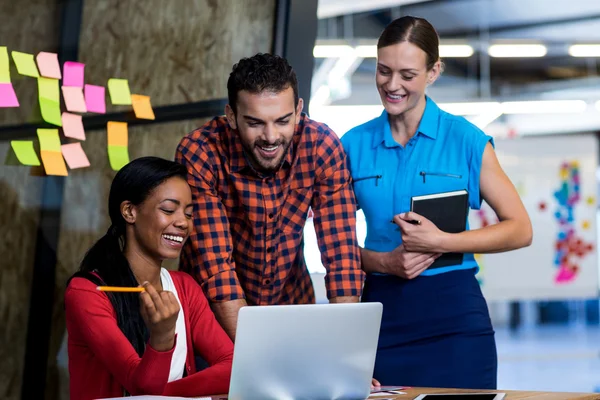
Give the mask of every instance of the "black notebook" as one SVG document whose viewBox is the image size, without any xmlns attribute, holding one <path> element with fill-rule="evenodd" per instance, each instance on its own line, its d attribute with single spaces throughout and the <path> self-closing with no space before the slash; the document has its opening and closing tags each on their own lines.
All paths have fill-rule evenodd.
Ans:
<svg viewBox="0 0 600 400">
<path fill-rule="evenodd" d="M 432 221 L 441 231 L 452 233 L 457 233 L 465 231 L 468 212 L 468 192 L 465 190 L 454 191 L 421 196 L 414 196 L 411 200 L 411 211 L 421 215 Z M 447 266 L 463 264 L 463 253 L 444 253 L 437 259 L 434 262 L 429 268 L 437 268 Z"/>
</svg>

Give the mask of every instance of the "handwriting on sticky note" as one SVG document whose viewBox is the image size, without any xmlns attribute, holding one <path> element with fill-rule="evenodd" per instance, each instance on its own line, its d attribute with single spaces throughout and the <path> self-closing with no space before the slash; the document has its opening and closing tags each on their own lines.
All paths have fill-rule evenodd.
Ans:
<svg viewBox="0 0 600 400">
<path fill-rule="evenodd" d="M 59 136 L 58 129 L 37 129 L 37 133 L 40 144 L 40 150 L 45 151 L 56 151 L 61 152 L 61 144 Z"/>
<path fill-rule="evenodd" d="M 112 78 L 108 80 L 108 87 L 111 100 L 112 104 L 117 105 L 131 105 L 132 101 L 129 87 L 127 79 L 118 79 Z"/>
<path fill-rule="evenodd" d="M 112 169 L 116 171 L 120 170 L 124 166 L 129 163 L 129 159 L 128 148 L 123 146 L 112 146 L 108 145 L 108 151 L 109 161 Z"/>
<path fill-rule="evenodd" d="M 49 78 L 62 79 L 57 53 L 40 52 L 36 57 L 37 65 L 41 76 Z"/>
<path fill-rule="evenodd" d="M 33 145 L 33 141 L 11 141 L 11 146 L 17 158 L 21 164 L 32 166 L 39 166 L 40 162 L 34 149 Z"/>
<path fill-rule="evenodd" d="M 84 151 L 81 146 L 81 143 L 77 142 L 78 143 L 74 143 L 66 144 L 61 146 L 62 153 L 70 169 L 75 169 L 80 168 L 89 167 L 90 165 L 89 161 Z"/>
<path fill-rule="evenodd" d="M 40 98 L 45 98 L 52 101 L 60 102 L 60 98 L 59 81 L 56 79 L 52 78 L 38 77 L 38 90 Z"/>
<path fill-rule="evenodd" d="M 41 153 L 42 163 L 43 163 L 46 174 L 49 175 L 68 176 L 68 174 L 63 156 L 60 150 L 58 151 L 52 151 L 42 150 Z"/>
<path fill-rule="evenodd" d="M 0 45 L 0 83 L 11 83 L 10 74 L 10 70 L 8 52 L 6 47 Z"/>
<path fill-rule="evenodd" d="M 34 60 L 34 56 L 31 54 L 13 51 L 11 53 L 19 74 L 32 77 L 40 77 Z"/>
<path fill-rule="evenodd" d="M 40 98 L 40 107 L 41 113 L 43 120 L 51 124 L 58 126 L 62 126 L 61 116 L 60 103 L 46 98 Z"/>
<path fill-rule="evenodd" d="M 128 132 L 127 123 L 121 122 L 109 121 L 107 124 L 108 142 L 108 146 L 121 146 L 128 147 Z"/>
<path fill-rule="evenodd" d="M 105 92 L 105 88 L 102 86 L 90 85 L 86 84 L 84 89 L 85 93 L 85 97 L 86 107 L 89 112 L 102 113 L 106 113 Z"/>
<path fill-rule="evenodd" d="M 143 119 L 147 119 L 154 120 L 155 116 L 152 108 L 149 96 L 133 94 L 132 93 L 131 98 L 133 107 L 136 118 Z"/>
<path fill-rule="evenodd" d="M 69 87 L 63 86 L 62 89 L 63 97 L 65 101 L 65 105 L 68 111 L 73 112 L 78 112 L 83 113 L 87 112 L 87 110 L 83 92 L 83 89 L 79 87 Z"/>
<path fill-rule="evenodd" d="M 63 130 L 65 137 L 68 137 L 80 140 L 86 140 L 85 132 L 83 124 L 81 115 L 72 114 L 67 112 L 63 112 L 61 117 Z"/>
<path fill-rule="evenodd" d="M 65 61 L 63 68 L 63 86 L 73 87 L 77 87 L 84 88 L 84 74 L 85 64 L 77 62 L 69 61 Z"/>
<path fill-rule="evenodd" d="M 14 90 L 12 83 L 0 83 L 0 108 L 11 107 L 19 107 L 19 103 Z"/>
</svg>

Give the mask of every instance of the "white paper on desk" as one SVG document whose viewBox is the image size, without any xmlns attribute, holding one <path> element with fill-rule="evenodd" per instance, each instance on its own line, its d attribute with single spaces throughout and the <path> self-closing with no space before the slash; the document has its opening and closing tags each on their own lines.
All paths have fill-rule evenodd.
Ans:
<svg viewBox="0 0 600 400">
<path fill-rule="evenodd" d="M 376 398 L 390 398 L 390 396 L 401 395 L 407 394 L 405 393 L 407 392 L 395 391 L 391 390 L 393 391 L 386 392 L 382 392 L 370 394 L 371 395 L 367 398 L 369 399 Z"/>
<path fill-rule="evenodd" d="M 149 400 L 211 400 L 211 397 L 191 397 L 193 398 L 185 397 L 160 396 L 150 395 L 138 395 L 140 396 L 120 397 L 116 398 L 96 399 L 99 400 L 126 400 L 130 399 Z"/>
</svg>

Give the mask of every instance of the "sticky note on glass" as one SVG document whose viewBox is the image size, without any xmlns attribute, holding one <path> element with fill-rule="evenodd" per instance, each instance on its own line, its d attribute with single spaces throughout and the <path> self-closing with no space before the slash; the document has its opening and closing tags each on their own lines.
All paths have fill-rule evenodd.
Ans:
<svg viewBox="0 0 600 400">
<path fill-rule="evenodd" d="M 61 116 L 60 103 L 46 98 L 41 97 L 40 100 L 40 109 L 43 120 L 51 124 L 58 126 L 62 126 Z"/>
<path fill-rule="evenodd" d="M 136 118 L 154 120 L 155 116 L 152 108 L 149 96 L 133 94 L 132 93 L 131 98 L 133 107 Z"/>
<path fill-rule="evenodd" d="M 32 54 L 18 52 L 13 50 L 11 53 L 19 74 L 32 77 L 40 77 Z"/>
<path fill-rule="evenodd" d="M 86 84 L 84 89 L 86 106 L 88 112 L 102 113 L 106 113 L 105 92 L 105 88 L 102 86 L 90 85 Z"/>
<path fill-rule="evenodd" d="M 0 46 L 0 83 L 10 83 L 11 81 L 10 76 L 10 72 L 8 52 L 6 47 Z"/>
<path fill-rule="evenodd" d="M 71 112 L 79 112 L 83 113 L 87 112 L 86 102 L 84 98 L 83 89 L 79 87 L 69 87 L 63 86 L 62 89 L 63 96 L 67 110 Z"/>
<path fill-rule="evenodd" d="M 66 138 L 68 137 L 80 140 L 86 140 L 84 128 L 82 120 L 82 116 L 65 112 L 63 112 L 61 117 L 62 121 L 63 132 Z"/>
<path fill-rule="evenodd" d="M 46 174 L 49 175 L 67 176 L 68 174 L 65 162 L 62 153 L 59 147 L 59 151 L 52 151 L 42 150 L 41 153 L 42 163 L 43 163 Z"/>
<path fill-rule="evenodd" d="M 56 151 L 61 152 L 61 144 L 59 136 L 58 129 L 37 129 L 37 133 L 40 144 L 40 150 L 45 151 Z"/>
<path fill-rule="evenodd" d="M 57 55 L 56 53 L 40 52 L 36 57 L 37 65 L 41 76 L 49 78 L 61 79 L 62 78 L 59 64 Z"/>
<path fill-rule="evenodd" d="M 12 83 L 0 83 L 0 108 L 15 107 L 19 107 L 19 103 L 14 90 Z"/>
<path fill-rule="evenodd" d="M 80 168 L 89 167 L 90 165 L 89 161 L 84 151 L 81 146 L 81 143 L 73 143 L 69 144 L 61 145 L 62 154 L 68 165 L 70 169 L 75 169 Z"/>
<path fill-rule="evenodd" d="M 112 104 L 117 105 L 131 105 L 132 101 L 129 87 L 127 79 L 118 79 L 112 78 L 108 80 L 108 87 L 111 100 Z"/>
<path fill-rule="evenodd" d="M 40 98 L 45 98 L 53 101 L 58 102 L 60 101 L 59 80 L 52 78 L 38 77 L 38 89 Z"/>
<path fill-rule="evenodd" d="M 84 88 L 84 72 L 85 64 L 77 62 L 68 61 L 64 63 L 63 70 L 63 77 L 62 86 L 77 87 Z"/>
<path fill-rule="evenodd" d="M 109 121 L 107 124 L 108 142 L 108 146 L 121 146 L 128 147 L 128 132 L 127 123 L 123 122 L 119 122 Z"/>
<path fill-rule="evenodd" d="M 108 146 L 108 151 L 109 161 L 112 169 L 116 171 L 120 170 L 124 166 L 129 163 L 128 147 L 119 146 Z"/>
<path fill-rule="evenodd" d="M 11 146 L 17 158 L 21 164 L 32 166 L 37 166 L 41 165 L 33 146 L 33 141 L 11 141 Z"/>
</svg>

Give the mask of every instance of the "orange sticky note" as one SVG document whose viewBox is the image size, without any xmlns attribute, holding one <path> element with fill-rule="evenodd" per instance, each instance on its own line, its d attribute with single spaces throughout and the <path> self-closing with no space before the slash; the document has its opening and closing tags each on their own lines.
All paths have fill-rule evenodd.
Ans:
<svg viewBox="0 0 600 400">
<path fill-rule="evenodd" d="M 120 122 L 110 121 L 107 123 L 108 141 L 108 146 L 117 146 L 128 147 L 128 130 L 126 122 Z"/>
<path fill-rule="evenodd" d="M 81 143 L 77 142 L 77 143 L 66 144 L 61 146 L 61 150 L 64 157 L 70 169 L 89 167 L 90 165 L 89 161 L 84 151 L 81 146 Z"/>
<path fill-rule="evenodd" d="M 61 152 L 51 151 L 46 151 L 42 150 L 41 153 L 42 163 L 43 163 L 46 174 L 49 175 L 68 176 L 68 174 L 63 156 Z"/>
<path fill-rule="evenodd" d="M 83 89 L 78 87 L 69 87 L 63 86 L 62 91 L 65 102 L 66 107 L 68 111 L 73 112 L 78 112 L 83 113 L 87 112 L 86 102 L 83 93 Z"/>
<path fill-rule="evenodd" d="M 82 116 L 65 112 L 62 112 L 62 123 L 64 135 L 68 137 L 80 140 L 86 140 L 84 128 L 82 120 Z"/>
<path fill-rule="evenodd" d="M 154 120 L 155 116 L 152 108 L 149 96 L 133 94 L 132 93 L 131 98 L 134 111 L 137 118 L 141 119 L 145 119 Z"/>
</svg>

